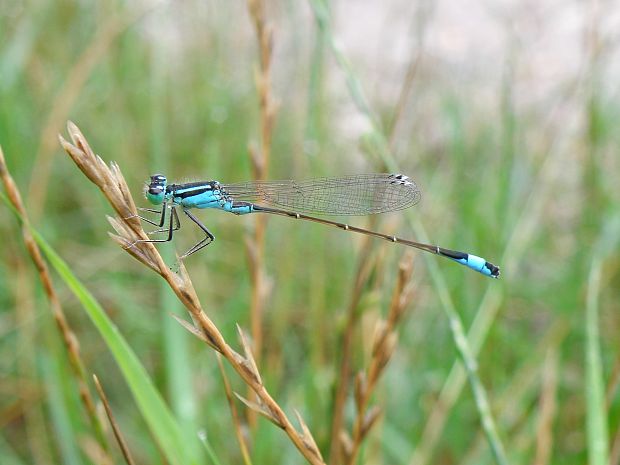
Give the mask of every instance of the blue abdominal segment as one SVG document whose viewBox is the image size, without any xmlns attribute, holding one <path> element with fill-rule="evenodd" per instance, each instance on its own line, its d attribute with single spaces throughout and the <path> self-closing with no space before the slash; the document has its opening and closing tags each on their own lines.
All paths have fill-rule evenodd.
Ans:
<svg viewBox="0 0 620 465">
<path fill-rule="evenodd" d="M 244 214 L 248 214 L 253 212 L 253 205 L 245 202 L 238 202 L 228 201 L 224 204 L 223 208 L 225 211 L 240 215 Z"/>
<path fill-rule="evenodd" d="M 494 278 L 499 278 L 500 271 L 498 267 L 486 261 L 484 258 L 471 254 L 443 249 L 439 248 L 439 254 L 480 273 L 486 276 Z"/>
</svg>

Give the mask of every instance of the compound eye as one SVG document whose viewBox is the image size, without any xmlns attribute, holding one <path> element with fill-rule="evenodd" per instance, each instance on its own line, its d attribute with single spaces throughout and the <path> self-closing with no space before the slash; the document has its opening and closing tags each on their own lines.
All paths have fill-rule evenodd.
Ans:
<svg viewBox="0 0 620 465">
<path fill-rule="evenodd" d="M 148 193 L 155 196 L 159 195 L 163 192 L 163 188 L 160 186 L 153 186 L 148 188 Z"/>
</svg>

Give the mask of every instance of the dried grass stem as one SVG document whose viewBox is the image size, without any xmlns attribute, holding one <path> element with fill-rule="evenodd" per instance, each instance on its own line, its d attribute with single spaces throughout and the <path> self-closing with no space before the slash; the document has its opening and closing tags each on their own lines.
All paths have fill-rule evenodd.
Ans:
<svg viewBox="0 0 620 465">
<path fill-rule="evenodd" d="M 397 327 L 413 297 L 413 286 L 410 282 L 413 268 L 413 255 L 407 252 L 400 262 L 397 282 L 393 294 L 387 318 L 378 322 L 375 329 L 375 334 L 372 346 L 371 359 L 367 369 L 359 372 L 356 378 L 354 393 L 356 410 L 356 416 L 354 422 L 350 449 L 345 448 L 346 464 L 352 465 L 356 463 L 360 448 L 362 443 L 380 415 L 381 410 L 378 406 L 368 407 L 377 384 L 395 349 L 398 340 Z"/>
<path fill-rule="evenodd" d="M 135 242 L 144 239 L 148 239 L 141 225 L 135 205 L 118 165 L 113 163 L 108 167 L 99 156 L 95 155 L 81 132 L 73 123 L 68 122 L 68 130 L 73 143 L 69 143 L 60 136 L 60 142 L 65 150 L 87 177 L 97 185 L 119 216 L 109 220 L 117 234 L 111 234 L 112 238 L 132 256 L 164 278 L 178 298 L 186 308 L 192 318 L 193 326 L 190 331 L 196 335 L 224 357 L 256 396 L 257 402 L 245 401 L 248 407 L 264 416 L 286 432 L 292 443 L 311 464 L 324 464 L 319 450 L 307 427 L 300 418 L 301 432 L 295 428 L 283 410 L 268 392 L 263 383 L 255 361 L 244 334 L 240 331 L 241 342 L 244 350 L 243 355 L 235 351 L 226 341 L 216 326 L 203 310 L 192 282 L 182 262 L 179 259 L 179 274 L 172 272 L 167 266 L 153 244 L 148 242 Z M 185 327 L 191 326 L 188 322 Z"/>
<path fill-rule="evenodd" d="M 81 402 L 94 430 L 96 439 L 109 463 L 111 459 L 107 454 L 109 447 L 103 426 L 98 417 L 94 401 L 89 390 L 83 361 L 80 352 L 78 340 L 69 323 L 62 308 L 60 301 L 54 287 L 50 273 L 39 248 L 30 231 L 29 224 L 29 219 L 18 188 L 7 167 L 2 149 L 0 146 L 0 175 L 10 202 L 23 221 L 22 230 L 22 236 L 28 252 L 37 270 L 55 322 L 61 336 L 68 355 L 69 363 L 77 384 Z"/>
<path fill-rule="evenodd" d="M 260 141 L 258 149 L 255 144 L 250 144 L 249 151 L 252 167 L 253 179 L 258 180 L 266 179 L 269 165 L 276 106 L 272 93 L 271 82 L 271 70 L 273 39 L 273 30 L 266 20 L 265 5 L 264 0 L 248 0 L 247 5 L 258 43 L 259 57 L 259 67 L 255 73 L 255 80 L 259 101 Z M 250 318 L 254 352 L 260 362 L 263 342 L 263 316 L 265 304 L 269 291 L 269 287 L 264 265 L 264 252 L 267 217 L 260 215 L 255 220 L 255 226 L 252 237 L 247 237 L 245 242 L 250 272 L 251 290 Z M 250 409 L 247 419 L 250 425 L 254 425 L 255 417 Z M 248 391 L 248 398 L 253 399 L 253 391 Z"/>
</svg>

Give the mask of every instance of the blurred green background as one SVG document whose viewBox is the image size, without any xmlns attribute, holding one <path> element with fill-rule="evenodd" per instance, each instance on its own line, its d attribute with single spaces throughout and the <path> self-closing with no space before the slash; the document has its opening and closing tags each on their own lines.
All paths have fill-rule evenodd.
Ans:
<svg viewBox="0 0 620 465">
<path fill-rule="evenodd" d="M 385 157 L 422 187 L 422 203 L 409 212 L 381 216 L 373 228 L 480 255 L 502 267 L 502 278 L 495 282 L 441 258 L 415 253 L 415 297 L 400 331 L 399 345 L 373 399 L 385 412 L 367 441 L 359 464 L 493 464 L 469 385 L 465 383 L 444 309 L 453 304 L 469 334 L 509 462 L 583 464 L 587 459 L 587 418 L 592 418 L 591 387 L 602 381 L 606 393 L 602 422 L 608 425 L 610 463 L 620 463 L 618 380 L 620 180 L 619 5 L 610 3 L 404 1 L 369 2 L 333 1 L 326 8 L 332 18 L 331 29 L 319 28 L 312 7 L 323 3 L 276 0 L 267 4 L 266 19 L 273 29 L 272 94 L 278 103 L 268 177 L 276 180 L 387 171 Z M 147 175 L 162 171 L 172 180 L 244 181 L 252 178 L 248 146 L 260 142 L 260 119 L 255 77 L 259 60 L 258 44 L 246 3 L 237 1 L 123 2 L 8 0 L 0 3 L 0 142 L 34 224 L 98 299 L 142 361 L 191 440 L 202 430 L 222 464 L 242 462 L 214 353 L 178 326 L 169 315 L 184 311 L 158 277 L 141 266 L 108 239 L 110 206 L 58 146 L 68 118 L 77 123 L 98 155 L 118 163 L 139 203 Z M 345 320 L 363 239 L 318 225 L 270 217 L 266 230 L 265 267 L 271 290 L 265 301 L 261 371 L 268 389 L 289 414 L 299 409 L 325 456 L 329 448 L 332 399 Z M 0 208 L 0 456 L 3 463 L 91 463 L 89 430 L 67 367 L 67 358 L 14 217 L 7 208 Z M 248 329 L 251 285 L 244 241 L 251 239 L 255 218 L 205 211 L 197 214 L 217 237 L 214 244 L 185 262 L 206 310 L 229 341 L 236 341 L 236 323 Z M 98 374 L 138 463 L 164 463 L 108 349 L 72 294 L 57 280 L 64 308 L 77 335 L 88 372 Z M 374 325 L 388 307 L 403 248 L 374 240 L 375 265 L 362 295 L 352 363 L 355 370 L 367 364 Z M 281 430 L 261 419 L 249 433 L 253 464 L 305 463 Z M 586 355 L 586 305 L 598 312 L 600 333 L 589 341 L 602 350 L 600 378 Z M 187 224 L 171 243 L 159 246 L 171 263 L 200 236 Z M 244 395 L 246 388 L 231 370 L 232 387 Z M 371 221 L 359 217 L 348 222 L 364 227 Z M 347 426 L 354 409 L 347 407 Z"/>
</svg>

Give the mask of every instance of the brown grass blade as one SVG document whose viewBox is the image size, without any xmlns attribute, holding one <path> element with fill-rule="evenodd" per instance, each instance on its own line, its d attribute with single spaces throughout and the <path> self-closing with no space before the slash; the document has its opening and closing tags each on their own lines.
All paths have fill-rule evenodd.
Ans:
<svg viewBox="0 0 620 465">
<path fill-rule="evenodd" d="M 28 252 L 37 269 L 39 277 L 44 289 L 45 294 L 50 304 L 51 311 L 67 352 L 70 365 L 79 393 L 80 399 L 94 431 L 95 437 L 102 450 L 107 453 L 109 447 L 103 428 L 96 411 L 95 404 L 90 392 L 86 378 L 84 364 L 80 352 L 78 340 L 67 319 L 53 284 L 49 270 L 40 250 L 28 227 L 29 219 L 18 188 L 7 167 L 2 149 L 0 146 L 0 177 L 4 185 L 8 198 L 25 223 L 22 227 L 22 236 Z"/>
<path fill-rule="evenodd" d="M 239 416 L 233 397 L 233 393 L 222 361 L 222 357 L 217 353 L 217 358 L 218 364 L 223 381 L 227 400 L 231 414 L 233 425 L 235 429 L 235 433 L 240 446 L 245 465 L 251 465 L 251 461 L 249 451 L 246 434 L 244 434 L 244 425 L 242 425 L 240 416 Z"/>
<path fill-rule="evenodd" d="M 93 374 L 93 379 L 98 393 L 105 409 L 107 417 L 109 421 L 118 444 L 126 463 L 129 465 L 135 465 L 135 463 L 125 440 L 115 419 L 106 395 L 101 385 L 97 376 Z"/>
<path fill-rule="evenodd" d="M 253 179 L 258 180 L 266 179 L 269 166 L 274 124 L 277 105 L 274 100 L 271 83 L 271 70 L 273 43 L 273 35 L 271 26 L 266 21 L 265 0 L 248 0 L 247 5 L 251 19 L 253 23 L 259 51 L 259 66 L 255 73 L 255 84 L 258 92 L 259 110 L 260 142 L 257 144 L 250 142 L 248 148 L 252 167 Z M 260 215 L 255 220 L 255 225 L 252 237 L 246 237 L 245 243 L 250 271 L 251 291 L 251 303 L 250 310 L 251 332 L 254 348 L 254 353 L 259 364 L 262 357 L 263 347 L 263 315 L 267 297 L 270 289 L 269 280 L 264 267 L 264 251 L 267 216 Z M 256 421 L 250 413 L 248 417 L 248 422 L 252 427 Z M 248 398 L 253 399 L 254 393 L 248 389 Z"/>
<path fill-rule="evenodd" d="M 410 282 L 413 268 L 413 256 L 409 252 L 403 256 L 399 265 L 399 273 L 386 320 L 377 320 L 372 346 L 371 359 L 366 371 L 357 373 L 354 392 L 355 397 L 356 413 L 348 450 L 345 456 L 345 463 L 352 465 L 356 463 L 362 443 L 381 415 L 381 409 L 377 406 L 368 407 L 377 384 L 395 349 L 398 342 L 397 327 L 413 297 L 413 288 Z"/>
</svg>

